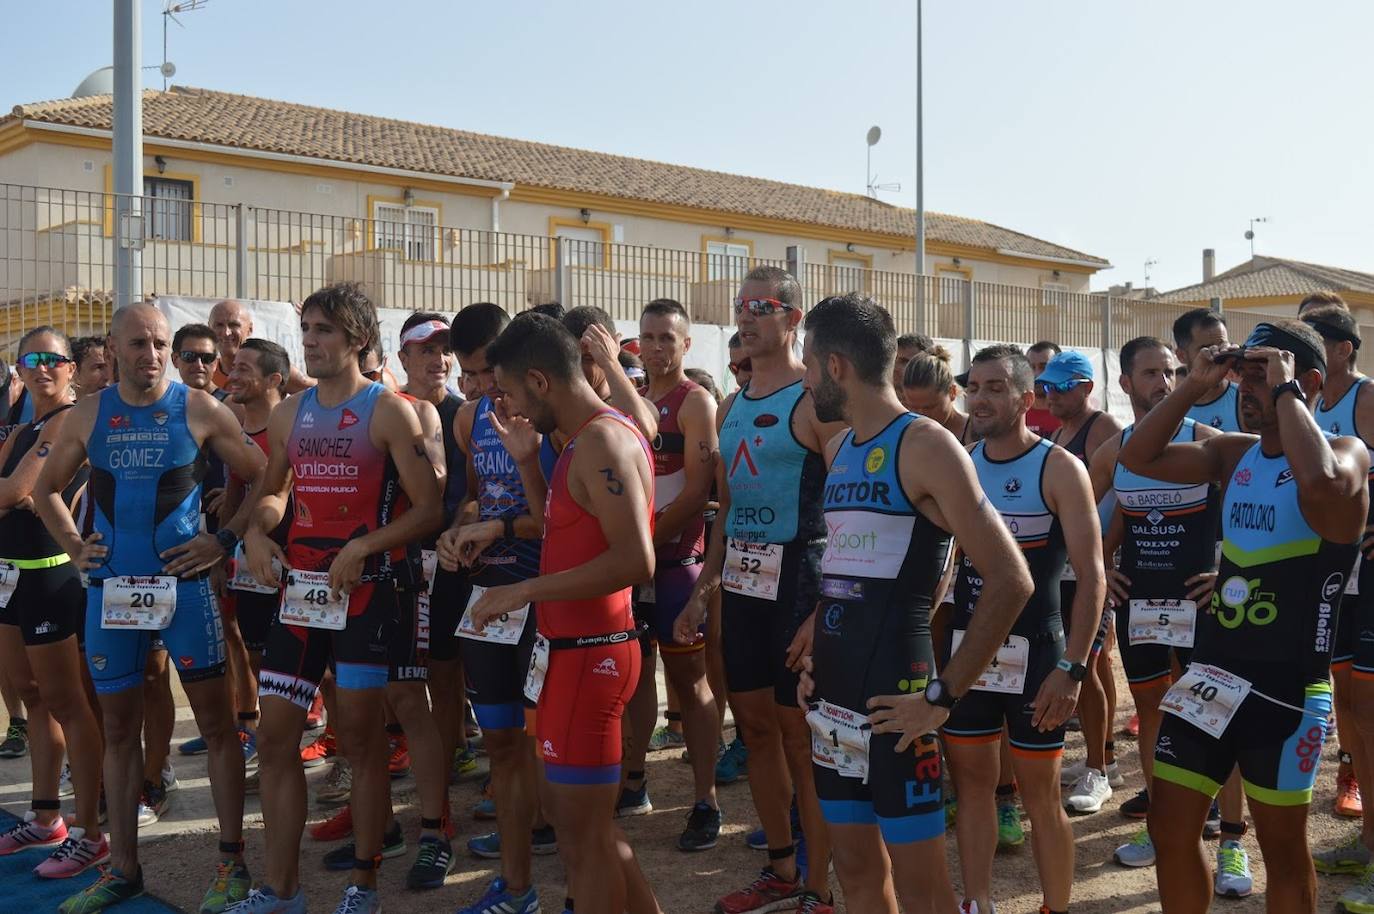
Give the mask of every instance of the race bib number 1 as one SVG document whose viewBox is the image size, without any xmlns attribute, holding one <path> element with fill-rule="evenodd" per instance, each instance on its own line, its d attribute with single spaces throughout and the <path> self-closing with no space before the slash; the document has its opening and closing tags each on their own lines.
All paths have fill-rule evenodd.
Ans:
<svg viewBox="0 0 1374 914">
<path fill-rule="evenodd" d="M 177 578 L 173 576 L 123 576 L 106 579 L 102 588 L 102 629 L 164 630 L 171 624 L 176 608 Z"/>
<path fill-rule="evenodd" d="M 840 776 L 868 781 L 868 748 L 871 732 L 865 725 L 868 720 L 867 716 L 822 700 L 805 715 L 812 732 L 813 761 L 816 765 L 836 771 Z"/>
<path fill-rule="evenodd" d="M 20 571 L 10 562 L 0 562 L 0 608 L 7 608 L 17 586 Z"/>
<path fill-rule="evenodd" d="M 1128 643 L 1132 645 L 1141 644 L 1156 644 L 1182 648 L 1193 648 L 1196 617 L 1196 602 L 1191 600 L 1140 600 L 1134 599 L 1129 601 L 1129 612 Z"/>
<path fill-rule="evenodd" d="M 1160 710 L 1174 715 L 1192 724 L 1215 738 L 1220 738 L 1252 687 L 1250 682 L 1220 668 L 1204 664 L 1193 663 L 1178 681 L 1173 684 L 1160 702 Z"/>
<path fill-rule="evenodd" d="M 331 599 L 328 572 L 310 572 L 292 569 L 287 574 L 279 616 L 280 622 L 307 627 L 339 631 L 346 627 L 348 603 L 347 595 L 335 600 Z"/>
<path fill-rule="evenodd" d="M 722 584 L 725 589 L 741 595 L 772 601 L 777 601 L 783 547 L 777 544 L 749 543 L 731 538 L 727 544 L 727 550 L 722 572 Z"/>
<path fill-rule="evenodd" d="M 975 690 L 1019 695 L 1024 692 L 1029 660 L 1029 640 L 1023 636 L 1009 635 L 986 670 L 975 682 L 971 688 Z M 958 650 L 965 631 L 956 629 L 953 634 L 952 653 Z"/>
<path fill-rule="evenodd" d="M 546 639 L 541 635 L 537 635 L 532 653 L 530 664 L 523 690 L 524 697 L 537 705 L 541 694 L 548 668 L 549 654 L 549 645 Z"/>
<path fill-rule="evenodd" d="M 530 606 L 526 604 L 518 609 L 490 620 L 480 634 L 475 630 L 470 617 L 472 608 L 486 591 L 485 587 L 473 584 L 471 597 L 455 632 L 456 636 L 484 642 L 513 645 L 519 642 L 526 625 Z"/>
</svg>

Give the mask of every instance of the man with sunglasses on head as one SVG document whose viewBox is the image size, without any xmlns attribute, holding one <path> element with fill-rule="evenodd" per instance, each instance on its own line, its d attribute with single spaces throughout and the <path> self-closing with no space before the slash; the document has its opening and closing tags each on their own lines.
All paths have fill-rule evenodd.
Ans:
<svg viewBox="0 0 1374 914">
<path fill-rule="evenodd" d="M 1211 799 L 1238 764 L 1268 872 L 1266 903 L 1271 911 L 1315 911 L 1316 884 L 1306 836 L 1308 809 L 1331 708 L 1330 664 L 1339 604 L 1368 515 L 1369 449 L 1357 438 L 1331 436 L 1320 428 L 1309 408 L 1328 370 L 1321 336 L 1299 321 L 1278 320 L 1258 324 L 1243 347 L 1208 347 L 1199 353 L 1183 383 L 1139 420 L 1117 456 L 1130 472 L 1173 483 L 1217 483 L 1223 486 L 1223 551 L 1209 613 L 1199 613 L 1192 663 L 1161 703 L 1166 714 L 1156 743 L 1149 824 L 1157 856 L 1160 896 L 1164 912 L 1206 912 L 1212 892 L 1199 839 Z M 1239 372 L 1242 418 L 1251 434 L 1227 433 L 1199 441 L 1173 440 L 1190 407 L 1234 371 Z"/>
<path fill-rule="evenodd" d="M 823 502 L 825 444 L 843 428 L 842 422 L 821 422 L 803 383 L 804 369 L 795 348 L 801 316 L 801 287 L 791 275 L 775 267 L 758 267 L 746 274 L 734 306 L 743 351 L 753 366 L 748 388 L 731 395 L 718 414 L 721 461 L 716 472 L 723 523 L 714 528 L 701 575 L 674 628 L 678 643 L 696 640 L 713 592 L 722 591 L 722 642 L 731 706 L 749 749 L 750 789 L 767 837 L 769 863 L 750 885 L 717 901 L 717 914 L 786 909 L 795 898 L 796 911 L 829 911 L 829 845 L 812 774 L 810 729 L 797 702 L 797 676 L 803 655 L 809 654 L 826 536 Z M 793 787 L 809 852 L 809 869 L 804 883 L 797 863 L 789 814 Z"/>
</svg>

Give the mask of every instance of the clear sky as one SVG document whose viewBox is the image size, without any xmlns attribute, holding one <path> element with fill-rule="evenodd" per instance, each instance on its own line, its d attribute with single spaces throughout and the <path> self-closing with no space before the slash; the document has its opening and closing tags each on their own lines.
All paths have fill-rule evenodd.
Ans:
<svg viewBox="0 0 1374 914">
<path fill-rule="evenodd" d="M 1256 251 L 1374 272 L 1374 231 L 1371 227 L 1374 70 L 1369 65 L 1374 4 L 1358 0 L 1148 0 L 925 0 L 926 202 L 928 209 L 984 219 L 1108 258 L 1116 268 L 1099 274 L 1094 287 L 1143 279 L 1145 260 L 1156 260 L 1150 283 L 1165 290 L 1200 280 L 1200 249 L 1215 246 L 1220 270 L 1248 258 L 1247 219 L 1269 217 L 1257 230 Z M 500 3 L 336 0 L 212 0 L 169 29 L 177 82 L 852 191 L 864 189 L 864 133 L 875 123 L 885 131 L 873 159 L 880 181 L 903 185 L 884 200 L 915 206 L 915 0 L 623 2 L 608 0 Z M 89 71 L 111 62 L 110 0 L 5 3 L 6 53 L 0 61 L 0 107 L 67 95 Z M 161 61 L 161 1 L 144 0 L 145 64 Z"/>
</svg>

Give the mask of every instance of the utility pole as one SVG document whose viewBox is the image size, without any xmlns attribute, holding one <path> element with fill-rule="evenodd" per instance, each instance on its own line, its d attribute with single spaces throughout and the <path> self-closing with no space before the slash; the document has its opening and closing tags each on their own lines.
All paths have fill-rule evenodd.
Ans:
<svg viewBox="0 0 1374 914">
<path fill-rule="evenodd" d="M 141 257 L 144 235 L 142 207 L 143 179 L 143 142 L 141 96 L 141 0 L 115 0 L 113 31 L 113 129 L 112 138 L 114 199 L 115 307 L 119 308 L 142 300 L 141 275 Z"/>
</svg>

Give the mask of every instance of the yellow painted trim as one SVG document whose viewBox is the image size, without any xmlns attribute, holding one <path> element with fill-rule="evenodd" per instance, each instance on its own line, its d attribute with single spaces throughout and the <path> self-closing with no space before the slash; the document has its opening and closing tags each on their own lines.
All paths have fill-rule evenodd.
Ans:
<svg viewBox="0 0 1374 914">
<path fill-rule="evenodd" d="M 827 254 L 827 285 L 829 289 L 829 294 L 835 295 L 844 294 L 851 291 L 869 292 L 872 288 L 873 279 L 872 266 L 874 256 L 842 250 L 828 249 Z M 841 288 L 836 283 L 836 268 L 843 269 L 862 269 L 864 286 L 859 290 Z M 857 261 L 852 264 L 840 264 L 840 260 Z"/>
<path fill-rule="evenodd" d="M 944 264 L 935 264 L 935 274 L 937 278 L 941 278 L 941 274 L 956 274 L 962 279 L 966 281 L 972 281 L 973 276 L 971 268 L 962 265 Z"/>
<path fill-rule="evenodd" d="M 200 176 L 194 173 L 180 172 L 157 173 L 155 168 L 152 173 L 148 173 L 145 168 L 145 178 L 163 178 L 188 182 L 192 184 L 192 234 L 191 243 L 201 244 L 203 239 L 203 222 L 200 185 Z M 106 163 L 103 170 L 104 202 L 103 233 L 105 237 L 113 238 L 114 210 L 112 163 Z M 171 239 L 146 239 L 149 240 L 171 241 Z"/>
<path fill-rule="evenodd" d="M 552 216 L 548 217 L 549 261 L 556 269 L 558 265 L 556 247 L 554 240 L 557 228 L 564 227 L 579 229 L 589 229 L 598 231 L 602 237 L 602 269 L 610 269 L 610 247 L 613 235 L 613 227 L 611 223 L 596 221 L 584 222 L 580 219 L 573 219 Z"/>
<path fill-rule="evenodd" d="M 379 203 L 406 207 L 404 196 L 395 197 L 368 194 L 366 198 L 366 212 L 364 217 L 365 251 L 393 251 L 404 255 L 406 251 L 396 248 L 380 248 L 376 247 L 375 232 L 375 205 Z M 435 253 L 436 257 L 433 261 L 412 259 L 402 256 L 403 260 L 420 263 L 443 263 L 443 206 L 441 201 L 415 199 L 410 206 L 415 208 L 432 209 L 436 211 L 435 240 Z"/>
<path fill-rule="evenodd" d="M 21 122 L 16 122 L 0 129 L 0 155 L 27 145 L 32 141 L 26 136 L 26 130 Z"/>
<path fill-rule="evenodd" d="M 754 241 L 750 239 L 724 235 L 712 235 L 702 234 L 700 240 L 699 282 L 709 282 L 709 258 L 708 243 L 712 242 L 730 244 L 735 244 L 747 247 L 749 252 L 746 256 L 746 272 L 755 265 Z"/>
<path fill-rule="evenodd" d="M 843 259 L 861 261 L 864 263 L 864 269 L 873 270 L 873 255 L 856 252 L 851 252 L 844 250 L 828 249 L 827 254 L 827 264 L 834 265 L 837 259 Z"/>
<path fill-rule="evenodd" d="M 113 238 L 114 209 L 112 163 L 107 162 L 104 166 L 103 173 L 104 206 L 103 233 L 104 237 Z"/>
</svg>

